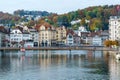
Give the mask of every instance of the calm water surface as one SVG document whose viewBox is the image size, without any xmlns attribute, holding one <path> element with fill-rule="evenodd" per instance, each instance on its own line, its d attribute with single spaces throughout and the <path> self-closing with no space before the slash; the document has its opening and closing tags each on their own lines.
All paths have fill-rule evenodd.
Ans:
<svg viewBox="0 0 120 80">
<path fill-rule="evenodd" d="M 5 54 L 0 56 L 0 80 L 120 80 L 120 62 L 115 60 L 114 58 L 115 57 L 109 54 L 113 54 L 114 53 L 110 53 L 101 51 L 90 51 L 72 50 L 71 52 L 67 50 L 62 50 L 64 51 L 58 50 L 59 51 L 52 50 L 34 51 L 30 50 L 30 51 L 23 52 L 17 51 L 13 51 L 5 52 Z M 2 53 L 0 53 L 0 54 L 4 54 Z"/>
</svg>

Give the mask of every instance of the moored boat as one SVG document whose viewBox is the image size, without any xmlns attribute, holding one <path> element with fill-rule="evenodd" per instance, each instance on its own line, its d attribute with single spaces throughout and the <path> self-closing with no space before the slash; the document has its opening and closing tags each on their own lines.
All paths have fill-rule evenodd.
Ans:
<svg viewBox="0 0 120 80">
<path fill-rule="evenodd" d="M 21 48 L 20 50 L 21 52 L 25 52 L 25 48 Z"/>
</svg>

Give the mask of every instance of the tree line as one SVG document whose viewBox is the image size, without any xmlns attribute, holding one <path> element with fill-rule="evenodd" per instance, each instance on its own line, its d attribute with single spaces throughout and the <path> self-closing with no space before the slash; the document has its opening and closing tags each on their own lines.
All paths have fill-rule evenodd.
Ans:
<svg viewBox="0 0 120 80">
<path fill-rule="evenodd" d="M 85 26 L 87 30 L 91 31 L 102 30 L 108 30 L 109 18 L 111 16 L 116 16 L 118 13 L 116 7 L 119 5 L 105 5 L 103 6 L 96 6 L 90 7 L 83 9 L 79 9 L 75 11 L 70 12 L 65 14 L 57 15 L 59 14 L 53 14 L 50 16 L 42 18 L 38 21 L 38 24 L 44 21 L 50 23 L 51 25 L 60 26 L 64 25 L 65 26 L 68 28 L 78 29 L 79 26 Z M 71 21 L 78 20 L 80 19 L 81 20 L 80 22 L 73 25 L 71 25 Z M 86 21 L 87 19 L 89 22 L 88 24 Z"/>
<path fill-rule="evenodd" d="M 49 23 L 49 24 L 57 27 L 62 26 L 66 26 L 67 28 L 78 29 L 79 26 L 85 26 L 87 30 L 91 31 L 102 30 L 108 30 L 109 18 L 110 16 L 114 16 L 118 15 L 118 12 L 116 8 L 119 5 L 106 5 L 102 6 L 94 6 L 83 9 L 78 9 L 78 10 L 63 14 L 59 14 L 61 15 L 54 13 L 49 13 L 45 11 L 42 14 L 41 11 L 28 11 L 20 10 L 14 11 L 14 14 L 13 15 L 11 14 L 0 12 L 0 25 L 1 23 L 5 24 L 9 24 L 8 23 L 13 26 L 16 23 L 24 21 L 29 22 L 25 25 L 30 26 L 39 25 L 45 23 Z M 41 14 L 46 16 L 41 17 L 38 21 L 32 20 L 26 20 L 26 18 L 25 17 L 21 17 L 17 15 L 20 14 L 20 15 L 27 14 L 31 14 L 36 15 Z M 72 23 L 70 22 L 76 20 L 81 20 L 80 22 L 75 24 L 70 24 Z M 90 22 L 86 22 L 86 20 L 88 21 Z M 51 15 L 48 15 L 49 14 Z"/>
</svg>

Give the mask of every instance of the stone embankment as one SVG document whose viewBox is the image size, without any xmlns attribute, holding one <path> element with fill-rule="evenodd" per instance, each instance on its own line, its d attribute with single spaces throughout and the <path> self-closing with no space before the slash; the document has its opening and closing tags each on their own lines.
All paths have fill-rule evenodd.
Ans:
<svg viewBox="0 0 120 80">
<path fill-rule="evenodd" d="M 117 49 L 115 48 L 99 47 L 95 46 L 81 46 L 79 47 L 35 47 L 23 48 L 26 50 L 97 50 L 110 51 L 117 51 Z M 12 47 L 1 47 L 0 50 L 20 50 L 22 48 Z"/>
</svg>

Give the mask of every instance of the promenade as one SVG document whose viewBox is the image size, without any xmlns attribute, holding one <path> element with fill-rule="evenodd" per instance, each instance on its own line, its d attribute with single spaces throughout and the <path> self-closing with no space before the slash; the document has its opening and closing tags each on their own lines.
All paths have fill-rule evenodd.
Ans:
<svg viewBox="0 0 120 80">
<path fill-rule="evenodd" d="M 110 51 L 117 51 L 117 49 L 115 48 L 99 47 L 97 46 L 98 47 L 94 46 L 81 46 L 79 47 L 35 47 L 23 48 L 26 50 L 97 50 Z M 12 47 L 2 47 L 0 48 L 1 52 L 3 50 L 20 50 L 22 48 Z"/>
</svg>

